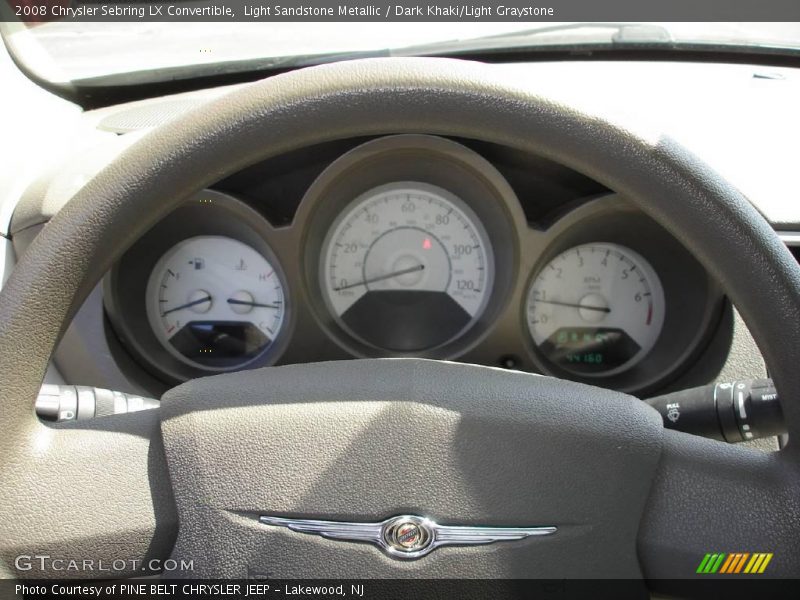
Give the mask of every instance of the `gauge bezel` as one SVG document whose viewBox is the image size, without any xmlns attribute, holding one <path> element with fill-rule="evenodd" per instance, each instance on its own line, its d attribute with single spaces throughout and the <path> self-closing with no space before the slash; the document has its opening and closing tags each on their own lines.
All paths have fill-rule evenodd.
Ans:
<svg viewBox="0 0 800 600">
<path fill-rule="evenodd" d="M 547 374 L 619 390 L 640 392 L 660 387 L 678 374 L 697 353 L 712 331 L 722 312 L 723 297 L 717 286 L 698 262 L 674 237 L 649 217 L 616 195 L 610 195 L 568 213 L 552 225 L 546 233 L 547 244 L 528 273 L 521 294 L 518 314 L 519 324 L 523 329 L 528 357 L 538 369 Z M 665 315 L 660 335 L 651 350 L 634 364 L 620 372 L 597 374 L 576 373 L 558 366 L 542 353 L 530 334 L 527 321 L 527 299 L 532 285 L 541 270 L 560 254 L 576 246 L 593 243 L 612 243 L 634 251 L 647 261 L 660 279 L 665 301 Z"/>
<path fill-rule="evenodd" d="M 203 190 L 193 196 L 159 222 L 138 240 L 113 267 L 103 280 L 104 306 L 113 330 L 124 348 L 150 373 L 166 383 L 173 384 L 197 377 L 265 366 L 273 364 L 280 358 L 286 348 L 294 326 L 293 294 L 288 285 L 281 261 L 268 242 L 275 230 L 260 214 L 234 197 L 212 190 Z M 227 369 L 207 368 L 192 365 L 173 355 L 158 339 L 150 324 L 146 310 L 146 292 L 148 279 L 159 260 L 174 246 L 188 239 L 201 236 L 218 236 L 231 238 L 247 245 L 262 255 L 273 267 L 283 289 L 285 312 L 281 328 L 273 342 L 255 357 Z"/>
<path fill-rule="evenodd" d="M 480 342 L 502 313 L 510 298 L 519 259 L 519 239 L 513 222 L 520 216 L 510 214 L 509 207 L 521 206 L 511 187 L 493 165 L 472 150 L 454 141 L 434 136 L 405 134 L 378 138 L 362 144 L 336 160 L 316 179 L 302 200 L 296 219 L 306 223 L 301 245 L 305 289 L 314 315 L 319 325 L 335 342 L 352 355 L 362 357 L 389 356 L 424 356 L 434 358 L 452 358 L 460 355 Z M 473 213 L 468 216 L 484 229 L 489 248 L 488 257 L 493 257 L 493 284 L 482 310 L 460 334 L 437 346 L 419 352 L 403 353 L 376 347 L 363 342 L 345 329 L 327 305 L 320 278 L 321 263 L 324 259 L 324 243 L 333 229 L 333 225 L 355 201 L 366 193 L 384 185 L 409 182 L 430 185 L 444 190 L 455 197 Z M 499 249 L 494 240 L 504 240 Z"/>
</svg>

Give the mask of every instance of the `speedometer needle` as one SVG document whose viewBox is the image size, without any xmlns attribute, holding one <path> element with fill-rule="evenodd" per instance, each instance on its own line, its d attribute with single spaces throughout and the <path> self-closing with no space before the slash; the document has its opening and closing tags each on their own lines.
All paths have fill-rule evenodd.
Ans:
<svg viewBox="0 0 800 600">
<path fill-rule="evenodd" d="M 381 275 L 366 279 L 362 281 L 338 287 L 332 290 L 336 292 L 376 282 L 406 274 L 423 270 L 425 268 L 424 263 L 416 266 L 400 270 L 387 274 Z"/>
<path fill-rule="evenodd" d="M 533 300 L 536 302 L 549 304 L 568 307 L 572 307 L 581 309 L 592 310 L 606 313 L 610 313 L 611 309 L 608 307 L 595 306 L 576 303 L 570 303 L 558 301 L 542 300 Z"/>
<path fill-rule="evenodd" d="M 227 303 L 237 305 L 243 305 L 255 307 L 261 307 L 277 309 L 281 307 L 277 304 L 270 304 L 258 303 L 253 301 L 249 301 L 241 300 L 231 298 L 227 299 Z"/>
<path fill-rule="evenodd" d="M 185 304 L 180 306 L 169 309 L 163 312 L 161 316 L 165 316 L 170 313 L 187 308 L 189 308 L 206 302 L 210 302 L 212 299 L 210 295 L 199 299 Z"/>
</svg>

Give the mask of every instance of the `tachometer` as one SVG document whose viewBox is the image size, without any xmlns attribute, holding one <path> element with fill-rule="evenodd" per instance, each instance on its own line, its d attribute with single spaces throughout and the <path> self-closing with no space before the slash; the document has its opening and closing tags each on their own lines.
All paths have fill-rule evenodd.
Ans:
<svg viewBox="0 0 800 600">
<path fill-rule="evenodd" d="M 334 222 L 323 243 L 320 267 L 320 281 L 325 301 L 338 323 L 355 338 L 375 348 L 401 353 L 419 352 L 443 345 L 467 330 L 483 312 L 493 285 L 494 263 L 492 249 L 482 224 L 464 202 L 443 188 L 416 182 L 397 182 L 372 189 L 354 200 Z"/>
<path fill-rule="evenodd" d="M 557 256 L 541 269 L 531 284 L 526 303 L 527 324 L 534 342 L 542 354 L 551 362 L 566 371 L 585 376 L 603 376 L 617 374 L 635 365 L 653 348 L 661 331 L 665 315 L 665 297 L 659 277 L 651 266 L 641 255 L 626 247 L 609 243 L 591 243 L 574 247 Z"/>
<path fill-rule="evenodd" d="M 285 313 L 283 285 L 273 265 L 256 250 L 237 240 L 220 236 L 199 236 L 184 240 L 171 248 L 156 264 L 149 278 L 146 293 L 147 317 L 156 337 L 171 354 L 186 364 L 204 369 L 219 370 L 237 369 L 264 353 L 280 333 Z"/>
</svg>

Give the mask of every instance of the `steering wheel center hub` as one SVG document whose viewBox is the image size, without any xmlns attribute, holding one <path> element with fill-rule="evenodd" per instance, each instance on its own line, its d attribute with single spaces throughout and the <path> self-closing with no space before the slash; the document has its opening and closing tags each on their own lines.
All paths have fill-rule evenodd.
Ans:
<svg viewBox="0 0 800 600">
<path fill-rule="evenodd" d="M 550 378 L 469 365 L 417 359 L 371 359 L 273 367 L 192 380 L 168 392 L 162 400 L 162 433 L 181 523 L 174 558 L 202 549 L 209 563 L 200 576 L 239 576 L 248 571 L 289 578 L 304 571 L 325 578 L 354 577 L 365 569 L 379 577 L 398 577 L 405 572 L 398 561 L 386 561 L 384 556 L 415 560 L 438 548 L 436 560 L 415 561 L 415 576 L 432 578 L 441 568 L 454 577 L 529 577 L 534 563 L 543 575 L 565 577 L 578 565 L 565 556 L 614 555 L 614 573 L 632 578 L 640 575 L 633 540 L 659 457 L 663 430 L 660 415 L 645 404 L 619 393 Z M 489 547 L 496 540 L 519 540 L 515 542 Z"/>
</svg>

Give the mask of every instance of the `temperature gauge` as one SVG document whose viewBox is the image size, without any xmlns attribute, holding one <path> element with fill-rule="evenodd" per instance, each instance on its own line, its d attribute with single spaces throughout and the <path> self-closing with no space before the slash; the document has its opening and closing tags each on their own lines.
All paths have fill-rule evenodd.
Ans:
<svg viewBox="0 0 800 600">
<path fill-rule="evenodd" d="M 149 278 L 146 293 L 148 320 L 157 338 L 172 355 L 187 364 L 208 370 L 233 370 L 242 367 L 267 351 L 280 333 L 286 309 L 283 284 L 273 264 L 253 248 L 237 240 L 220 236 L 200 236 L 184 240 L 171 248 L 156 264 Z"/>
</svg>

